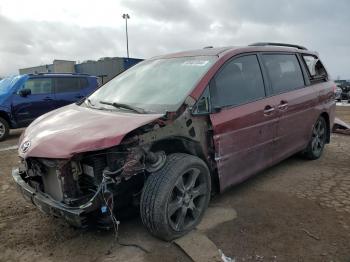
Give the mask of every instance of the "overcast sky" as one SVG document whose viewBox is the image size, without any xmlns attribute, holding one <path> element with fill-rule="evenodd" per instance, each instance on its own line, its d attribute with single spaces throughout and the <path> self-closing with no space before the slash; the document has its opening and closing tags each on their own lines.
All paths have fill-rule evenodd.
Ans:
<svg viewBox="0 0 350 262">
<path fill-rule="evenodd" d="M 262 41 L 273 41 L 300 44 L 319 52 L 328 70 L 334 79 L 341 77 L 350 79 L 350 63 L 349 59 L 350 47 L 350 0 L 249 0 L 206 0 L 104 0 L 94 1 L 62 0 L 58 1 L 36 0 L 0 0 L 0 76 L 18 73 L 19 68 L 51 63 L 55 59 L 63 59 L 81 61 L 109 56 L 126 56 L 125 31 L 125 20 L 120 16 L 124 13 L 129 13 L 129 46 L 131 57 L 146 58 L 166 53 L 211 46 L 246 45 L 250 43 Z"/>
</svg>

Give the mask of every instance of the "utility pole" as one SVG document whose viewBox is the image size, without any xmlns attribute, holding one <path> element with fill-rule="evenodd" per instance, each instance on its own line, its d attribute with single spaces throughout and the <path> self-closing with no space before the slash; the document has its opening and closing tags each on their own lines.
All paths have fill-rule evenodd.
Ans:
<svg viewBox="0 0 350 262">
<path fill-rule="evenodd" d="M 127 20 L 131 18 L 130 17 L 129 14 L 123 14 L 122 16 L 124 20 L 125 18 L 126 26 L 126 37 L 127 53 L 127 58 L 129 58 L 129 53 L 128 38 L 128 31 Z"/>
</svg>

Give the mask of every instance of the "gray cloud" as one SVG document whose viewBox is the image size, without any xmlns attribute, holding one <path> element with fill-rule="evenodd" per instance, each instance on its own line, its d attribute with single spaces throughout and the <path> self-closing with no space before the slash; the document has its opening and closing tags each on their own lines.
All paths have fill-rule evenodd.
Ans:
<svg viewBox="0 0 350 262">
<path fill-rule="evenodd" d="M 348 33 L 350 2 L 346 0 L 330 1 L 320 0 L 296 1 L 284 0 L 277 1 L 269 0 L 262 1 L 258 0 L 247 1 L 241 0 L 204 1 L 168 0 L 141 1 L 131 0 L 124 0 L 120 3 L 130 11 L 131 18 L 129 24 L 130 53 L 134 57 L 146 58 L 165 53 L 208 46 L 244 45 L 259 41 L 277 41 L 301 44 L 319 52 L 333 77 L 339 76 L 350 78 L 350 65 L 348 61 L 348 56 L 350 44 L 350 37 Z M 69 25 L 62 22 L 35 22 L 31 21 L 15 22 L 5 17 L 0 14 L 0 30 L 1 34 L 0 49 L 0 75 L 16 73 L 18 68 L 41 64 L 51 63 L 53 59 L 85 60 L 108 56 L 125 56 L 124 20 L 120 20 L 117 28 L 105 27 L 80 27 L 76 25 Z"/>
<path fill-rule="evenodd" d="M 204 28 L 210 24 L 210 20 L 207 16 L 202 14 L 201 10 L 197 9 L 187 0 L 175 0 L 149 1 L 127 0 L 122 0 L 122 4 L 129 9 L 133 11 L 136 15 L 140 15 L 142 18 L 160 22 L 161 23 L 173 23 L 178 25 L 182 25 L 181 24 L 199 29 Z"/>
<path fill-rule="evenodd" d="M 121 42 L 117 41 L 118 37 L 110 37 L 114 35 L 121 37 L 121 33 L 114 29 L 106 28 L 84 28 L 77 26 L 68 25 L 61 23 L 25 21 L 27 22 L 14 22 L 0 15 L 0 30 L 1 34 L 0 49 L 0 75 L 4 75 L 17 72 L 18 68 L 21 68 L 35 65 L 51 63 L 53 59 L 63 59 L 78 60 L 95 59 L 105 56 L 116 56 L 118 48 L 121 49 Z"/>
<path fill-rule="evenodd" d="M 220 10 L 220 13 L 227 17 L 235 17 L 240 20 L 250 21 L 267 24 L 301 24 L 310 23 L 316 21 L 326 21 L 328 22 L 334 19 L 338 20 L 340 19 L 349 21 L 349 16 L 343 11 L 349 7 L 349 1 L 345 0 L 339 0 L 335 2 L 326 0 L 296 0 L 292 1 L 288 0 L 281 0 L 277 1 L 273 0 L 266 0 L 262 1 L 258 0 L 250 0 L 252 1 L 237 0 L 233 1 L 227 0 L 221 1 L 212 1 L 209 3 L 208 10 Z"/>
</svg>

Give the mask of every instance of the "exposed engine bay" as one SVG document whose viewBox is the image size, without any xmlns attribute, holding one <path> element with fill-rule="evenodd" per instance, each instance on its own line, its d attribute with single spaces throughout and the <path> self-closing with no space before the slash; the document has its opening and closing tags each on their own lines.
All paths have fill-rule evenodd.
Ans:
<svg viewBox="0 0 350 262">
<path fill-rule="evenodd" d="M 108 226 L 109 222 L 106 215 L 111 210 L 137 204 L 146 174 L 158 170 L 165 162 L 166 156 L 164 151 L 154 152 L 146 152 L 140 147 L 128 149 L 123 146 L 118 146 L 110 149 L 80 155 L 71 160 L 55 160 L 35 158 L 30 158 L 26 160 L 22 160 L 22 168 L 20 171 L 24 180 L 33 188 L 38 192 L 46 194 L 55 201 L 60 202 L 70 207 L 90 207 L 96 210 L 96 205 L 100 207 L 100 211 L 95 214 L 98 219 L 98 224 L 103 227 Z"/>
</svg>

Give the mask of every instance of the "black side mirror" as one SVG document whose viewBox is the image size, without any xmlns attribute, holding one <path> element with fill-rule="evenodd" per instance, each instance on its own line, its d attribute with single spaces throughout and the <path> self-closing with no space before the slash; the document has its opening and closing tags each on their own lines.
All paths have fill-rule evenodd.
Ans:
<svg viewBox="0 0 350 262">
<path fill-rule="evenodd" d="M 214 111 L 216 113 L 217 113 L 221 112 L 222 108 L 223 107 L 218 106 L 214 106 L 213 112 Z"/>
<path fill-rule="evenodd" d="M 23 90 L 22 88 L 19 92 L 19 95 L 23 97 L 25 97 L 31 94 L 31 89 L 25 88 Z"/>
<path fill-rule="evenodd" d="M 197 101 L 196 109 L 196 113 L 208 113 L 209 111 L 209 101 L 208 97 L 204 96 L 203 97 L 202 96 L 198 102 Z"/>
</svg>

